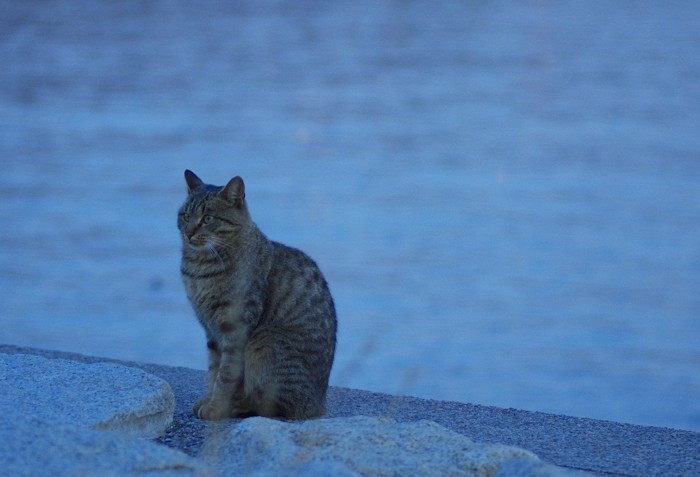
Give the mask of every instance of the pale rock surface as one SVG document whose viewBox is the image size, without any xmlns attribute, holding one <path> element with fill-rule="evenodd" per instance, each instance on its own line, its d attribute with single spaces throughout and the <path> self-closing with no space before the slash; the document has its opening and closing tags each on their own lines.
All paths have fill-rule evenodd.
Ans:
<svg viewBox="0 0 700 477">
<path fill-rule="evenodd" d="M 46 422 L 37 418 L 27 417 L 18 420 L 13 417 L 5 420 L 0 428 L 0 474 L 18 477 L 59 476 L 144 477 L 150 476 L 205 477 L 217 474 L 207 471 L 201 463 L 181 452 L 141 439 L 129 438 L 114 432 L 103 432 Z"/>
<path fill-rule="evenodd" d="M 183 453 L 146 440 L 162 433 L 172 420 L 175 401 L 170 386 L 163 380 L 138 369 L 107 363 L 88 364 L 60 359 L 48 359 L 33 355 L 0 353 L 0 413 L 2 421 L 0 428 L 0 474 L 16 476 L 58 475 L 140 476 L 212 476 L 202 464 Z"/>
<path fill-rule="evenodd" d="M 110 430 L 134 437 L 155 437 L 161 434 L 172 421 L 175 399 L 169 384 L 163 380 L 142 370 L 110 363 L 99 363 L 89 364 L 60 359 L 48 359 L 38 356 L 22 354 L 0 354 L 0 413 L 5 416 L 33 416 L 45 422 L 103 430 Z"/>
<path fill-rule="evenodd" d="M 545 465 L 530 451 L 502 445 L 478 444 L 431 421 L 400 423 L 390 419 L 359 417 L 324 419 L 301 422 L 287 422 L 255 417 L 230 427 L 212 427 L 199 457 L 206 462 L 213 463 L 225 474 L 234 473 L 247 476 L 279 475 L 284 476 L 309 476 L 313 475 L 368 476 L 495 476 L 504 464 L 510 464 L 510 470 L 525 475 L 556 476 L 575 475 L 562 468 Z"/>
<path fill-rule="evenodd" d="M 163 432 L 173 417 L 174 398 L 169 385 L 164 381 L 139 369 L 108 363 L 88 364 L 60 359 L 48 359 L 33 355 L 0 353 L 0 412 L 3 417 L 0 429 L 0 468 L 9 475 L 194 476 L 217 476 L 222 475 L 303 477 L 325 475 L 341 477 L 372 476 L 531 476 L 548 477 L 581 475 L 542 462 L 530 451 L 502 445 L 475 443 L 466 437 L 427 420 L 399 423 L 392 419 L 359 416 L 292 422 L 255 417 L 240 421 L 230 420 L 206 423 L 204 444 L 196 458 L 146 440 Z"/>
</svg>

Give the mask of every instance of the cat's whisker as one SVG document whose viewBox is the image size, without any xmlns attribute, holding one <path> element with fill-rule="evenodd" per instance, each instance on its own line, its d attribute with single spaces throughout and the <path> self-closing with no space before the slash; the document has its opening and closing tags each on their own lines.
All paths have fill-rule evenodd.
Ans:
<svg viewBox="0 0 700 477">
<path fill-rule="evenodd" d="M 218 250 L 220 250 L 230 248 L 225 244 L 223 244 L 211 238 L 207 238 L 207 247 L 210 252 L 212 255 L 216 255 L 215 254 L 220 256 Z"/>
<path fill-rule="evenodd" d="M 233 248 L 232 245 L 226 242 L 222 239 L 217 237 L 210 237 L 209 239 L 212 244 L 220 247 L 229 248 Z"/>
<path fill-rule="evenodd" d="M 207 248 L 210 252 L 217 260 L 221 265 L 223 269 L 224 268 L 226 267 L 224 262 L 222 258 L 215 248 L 211 243 L 207 243 Z"/>
</svg>

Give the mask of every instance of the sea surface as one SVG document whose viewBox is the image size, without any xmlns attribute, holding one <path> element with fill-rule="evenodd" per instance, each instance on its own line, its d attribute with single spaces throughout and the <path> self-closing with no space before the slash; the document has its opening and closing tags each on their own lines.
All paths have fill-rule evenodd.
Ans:
<svg viewBox="0 0 700 477">
<path fill-rule="evenodd" d="M 270 238 L 301 248 L 317 260 L 331 285 L 341 322 L 331 385 L 700 431 L 700 19 L 696 2 L 559 1 L 427 2 L 381 1 L 288 2 L 266 1 L 199 2 L 70 0 L 37 2 L 2 1 L 0 15 L 0 342 L 204 369 L 205 339 L 187 302 L 179 274 L 180 243 L 175 215 L 186 194 L 182 170 L 189 167 L 209 183 L 222 184 L 241 174 L 254 220 Z"/>
</svg>

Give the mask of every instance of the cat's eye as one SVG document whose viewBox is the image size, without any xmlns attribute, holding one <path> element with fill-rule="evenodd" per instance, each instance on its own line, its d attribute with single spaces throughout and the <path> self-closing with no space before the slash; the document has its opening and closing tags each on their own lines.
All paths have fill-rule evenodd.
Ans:
<svg viewBox="0 0 700 477">
<path fill-rule="evenodd" d="M 213 216 L 209 215 L 205 215 L 202 220 L 203 220 L 203 223 L 208 224 L 212 223 L 213 222 L 215 218 Z"/>
<path fill-rule="evenodd" d="M 183 212 L 182 217 L 185 222 L 189 222 L 189 219 L 190 217 L 188 213 L 184 213 Z"/>
</svg>

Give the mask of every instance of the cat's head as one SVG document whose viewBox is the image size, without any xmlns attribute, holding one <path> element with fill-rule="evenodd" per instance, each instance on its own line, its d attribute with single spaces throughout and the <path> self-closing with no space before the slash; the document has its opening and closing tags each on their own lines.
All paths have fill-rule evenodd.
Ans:
<svg viewBox="0 0 700 477">
<path fill-rule="evenodd" d="M 251 221 L 245 198 L 245 188 L 243 180 L 237 176 L 230 180 L 227 185 L 222 187 L 206 184 L 193 172 L 186 169 L 185 173 L 188 195 L 178 214 L 178 225 L 184 244 L 194 249 L 211 249 L 211 247 L 230 246 L 236 242 L 236 238 L 250 225 Z"/>
</svg>

